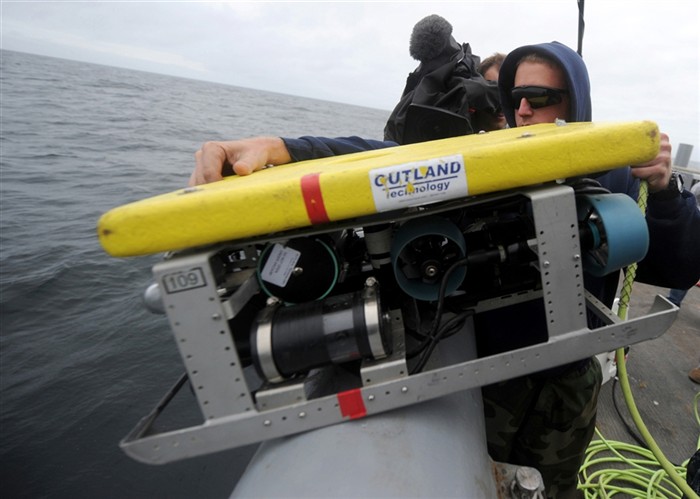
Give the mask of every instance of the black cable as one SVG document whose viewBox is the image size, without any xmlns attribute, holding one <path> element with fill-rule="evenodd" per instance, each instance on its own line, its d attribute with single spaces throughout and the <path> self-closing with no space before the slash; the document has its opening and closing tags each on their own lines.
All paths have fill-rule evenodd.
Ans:
<svg viewBox="0 0 700 499">
<path fill-rule="evenodd" d="M 430 338 L 429 334 L 420 331 L 422 321 L 420 310 L 416 301 L 414 297 L 409 303 L 412 305 L 410 312 L 412 313 L 412 318 L 416 328 L 408 326 L 408 321 L 404 317 L 404 328 L 406 335 L 420 342 L 419 344 L 411 350 L 406 353 L 406 358 L 412 358 L 421 353 L 425 347 L 429 344 Z"/>
<path fill-rule="evenodd" d="M 624 418 L 617 404 L 615 397 L 615 388 L 619 382 L 616 376 L 613 379 L 612 391 L 611 389 L 612 394 L 613 404 L 622 422 L 631 438 L 640 446 L 645 449 L 651 451 L 651 450 L 646 442 L 642 437 L 638 436 L 634 429 L 630 426 Z M 678 467 L 681 465 L 671 462 L 672 466 Z"/>
<path fill-rule="evenodd" d="M 632 439 L 640 446 L 648 450 L 648 447 L 646 443 L 634 430 L 627 422 L 622 413 L 618 405 L 615 395 L 615 389 L 618 383 L 617 377 L 613 377 L 613 382 L 612 389 L 611 389 L 613 405 L 623 425 Z"/>
<path fill-rule="evenodd" d="M 437 333 L 438 341 L 448 338 L 457 333 L 463 326 L 467 318 L 473 315 L 473 310 L 467 310 L 459 313 L 442 326 Z M 425 351 L 428 346 L 435 340 L 435 336 L 423 335 L 421 343 L 406 354 L 407 359 L 413 358 Z"/>
<path fill-rule="evenodd" d="M 573 188 L 576 195 L 589 194 L 610 194 L 610 191 L 602 186 L 598 181 L 592 178 L 584 177 L 578 177 L 569 180 L 564 184 Z"/>
<path fill-rule="evenodd" d="M 470 310 L 451 318 L 448 322 L 439 329 L 428 346 L 422 354 L 418 363 L 413 369 L 412 373 L 419 372 L 424 368 L 439 342 L 455 334 L 461 330 L 467 318 L 471 317 L 474 311 Z"/>
<path fill-rule="evenodd" d="M 412 369 L 411 374 L 419 372 L 423 369 L 434 349 L 440 339 L 438 333 L 440 325 L 442 312 L 444 307 L 445 295 L 449 279 L 452 273 L 459 267 L 466 265 L 467 261 L 466 256 L 451 265 L 443 275 L 438 295 L 437 307 L 434 321 L 429 334 L 430 342 L 417 365 Z"/>
<path fill-rule="evenodd" d="M 428 346 L 432 340 L 432 337 L 428 335 L 423 335 L 420 343 L 414 348 L 406 353 L 406 357 L 410 359 L 422 353 Z"/>
<path fill-rule="evenodd" d="M 440 339 L 445 339 L 450 337 L 458 332 L 463 326 L 467 318 L 471 317 L 474 313 L 474 310 L 466 310 L 457 315 L 453 317 L 446 323 L 441 327 L 441 331 L 437 334 L 440 336 Z"/>
</svg>

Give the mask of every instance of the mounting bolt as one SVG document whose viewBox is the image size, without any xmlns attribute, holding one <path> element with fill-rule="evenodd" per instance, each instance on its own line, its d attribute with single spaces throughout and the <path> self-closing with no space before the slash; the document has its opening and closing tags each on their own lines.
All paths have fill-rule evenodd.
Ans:
<svg viewBox="0 0 700 499">
<path fill-rule="evenodd" d="M 263 423 L 263 425 L 267 427 L 271 426 L 271 424 L 272 424 L 270 420 L 265 420 Z"/>
<path fill-rule="evenodd" d="M 301 267 L 295 267 L 292 272 L 293 276 L 297 277 L 304 273 L 304 269 Z"/>
<path fill-rule="evenodd" d="M 424 272 L 427 277 L 432 278 L 436 276 L 439 272 L 439 270 L 437 266 L 433 265 L 429 265 L 425 268 Z"/>
<path fill-rule="evenodd" d="M 371 276 L 366 279 L 365 284 L 366 287 L 375 287 L 377 284 L 377 280 L 375 277 Z"/>
<path fill-rule="evenodd" d="M 212 318 L 214 321 L 218 321 L 221 320 L 221 315 L 218 313 L 214 313 L 212 316 Z"/>
<path fill-rule="evenodd" d="M 581 258 L 580 254 L 574 254 L 573 258 L 575 262 L 576 261 L 579 261 Z"/>
<path fill-rule="evenodd" d="M 532 499 L 544 497 L 543 493 L 544 489 L 544 484 L 540 472 L 534 468 L 526 467 L 519 467 L 515 473 L 515 477 L 511 485 L 511 496 L 515 498 Z"/>
<path fill-rule="evenodd" d="M 408 387 L 405 386 L 401 388 L 401 392 L 403 393 L 407 393 L 408 391 Z"/>
<path fill-rule="evenodd" d="M 299 413 L 298 417 L 303 419 L 304 418 L 306 417 L 306 413 L 302 411 L 302 412 Z"/>
<path fill-rule="evenodd" d="M 550 262 L 548 261 L 543 261 L 543 267 L 548 268 L 550 266 Z"/>
<path fill-rule="evenodd" d="M 375 398 L 375 396 L 373 395 L 369 395 L 368 398 L 369 401 L 373 401 Z"/>
</svg>

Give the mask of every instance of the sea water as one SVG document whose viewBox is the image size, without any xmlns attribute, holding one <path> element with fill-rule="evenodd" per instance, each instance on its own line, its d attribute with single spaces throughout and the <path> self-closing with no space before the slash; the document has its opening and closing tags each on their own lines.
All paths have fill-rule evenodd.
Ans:
<svg viewBox="0 0 700 499">
<path fill-rule="evenodd" d="M 111 259 L 99 246 L 94 227 L 100 215 L 115 206 L 184 187 L 194 165 L 193 153 L 207 140 L 224 140 L 264 134 L 291 137 L 306 135 L 343 136 L 354 135 L 380 139 L 390 112 L 193 80 L 1 50 L 0 83 L 0 495 L 5 498 L 207 498 L 228 497 L 255 449 L 255 445 L 160 466 L 143 465 L 125 456 L 117 444 L 154 405 L 184 370 L 165 317 L 148 313 L 142 305 L 142 293 L 151 281 L 150 269 L 162 256 Z"/>
</svg>

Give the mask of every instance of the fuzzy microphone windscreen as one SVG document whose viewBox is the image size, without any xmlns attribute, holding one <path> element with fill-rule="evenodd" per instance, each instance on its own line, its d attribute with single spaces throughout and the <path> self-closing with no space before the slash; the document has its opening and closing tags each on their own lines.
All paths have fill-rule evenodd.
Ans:
<svg viewBox="0 0 700 499">
<path fill-rule="evenodd" d="M 415 59 L 421 62 L 433 59 L 441 53 L 450 42 L 450 38 L 452 33 L 452 27 L 450 23 L 440 16 L 435 14 L 426 17 L 418 22 L 414 27 L 411 36 L 409 48 L 410 55 Z"/>
</svg>

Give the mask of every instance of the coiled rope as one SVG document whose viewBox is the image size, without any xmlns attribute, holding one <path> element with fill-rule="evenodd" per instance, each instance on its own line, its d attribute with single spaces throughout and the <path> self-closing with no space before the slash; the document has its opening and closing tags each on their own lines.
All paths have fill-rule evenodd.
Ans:
<svg viewBox="0 0 700 499">
<path fill-rule="evenodd" d="M 640 415 L 633 397 L 626 368 L 624 347 L 616 350 L 616 357 L 618 376 L 625 400 L 633 420 L 649 449 L 621 442 L 606 440 L 596 428 L 599 439 L 592 441 L 586 452 L 586 457 L 579 474 L 579 489 L 583 491 L 586 498 L 603 498 L 622 493 L 634 498 L 680 498 L 684 495 L 691 499 L 700 499 L 685 480 L 687 460 L 680 466 L 673 465 L 665 456 L 653 438 Z M 619 302 L 618 316 L 626 321 L 633 283 L 636 277 L 637 263 L 628 267 L 625 274 Z M 646 214 L 648 187 L 646 181 L 640 181 L 638 204 L 642 213 Z M 605 469 L 594 471 L 589 470 L 604 463 L 622 463 L 627 469 Z M 700 426 L 698 410 L 699 393 L 695 398 L 695 417 Z M 611 452 L 613 456 L 597 457 L 603 452 Z M 700 448 L 700 439 L 696 448 Z"/>
</svg>

